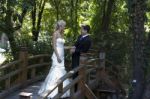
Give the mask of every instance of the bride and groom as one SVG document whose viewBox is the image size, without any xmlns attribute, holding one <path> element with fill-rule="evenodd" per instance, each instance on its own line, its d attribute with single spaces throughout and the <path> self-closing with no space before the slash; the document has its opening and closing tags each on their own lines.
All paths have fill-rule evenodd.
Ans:
<svg viewBox="0 0 150 99">
<path fill-rule="evenodd" d="M 40 91 L 39 89 L 38 94 L 41 98 L 42 99 L 43 96 L 47 95 L 48 91 L 52 90 L 56 85 L 57 87 L 57 82 L 60 78 L 66 74 L 66 72 L 64 64 L 64 49 L 68 47 L 64 47 L 64 31 L 66 24 L 66 22 L 62 20 L 59 20 L 55 25 L 55 30 L 53 34 L 52 40 L 53 50 L 54 50 L 51 59 L 52 57 L 52 63 L 51 68 L 45 80 L 40 88 Z M 82 25 L 81 28 L 81 34 L 78 38 L 74 46 L 70 48 L 70 52 L 72 53 L 72 69 L 77 67 L 78 65 L 79 67 L 79 60 L 81 51 L 82 52 L 87 52 L 91 45 L 91 41 L 89 36 L 88 34 L 90 30 L 90 29 L 89 25 Z M 58 88 L 56 88 L 49 96 L 48 94 L 48 99 L 50 99 L 54 97 L 58 92 Z M 66 91 L 62 96 L 62 98 L 65 98 L 70 96 L 70 91 Z M 68 79 L 63 82 L 64 87 L 68 85 L 70 83 L 69 79 Z M 72 78 L 74 79 L 77 75 L 76 75 Z"/>
</svg>

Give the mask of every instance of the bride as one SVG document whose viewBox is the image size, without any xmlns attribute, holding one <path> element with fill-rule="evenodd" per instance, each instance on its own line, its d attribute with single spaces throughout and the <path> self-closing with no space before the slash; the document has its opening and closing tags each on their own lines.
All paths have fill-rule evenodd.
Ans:
<svg viewBox="0 0 150 99">
<path fill-rule="evenodd" d="M 61 20 L 59 20 L 56 24 L 55 28 L 55 32 L 53 33 L 52 42 L 53 47 L 54 51 L 51 58 L 52 58 L 52 65 L 50 70 L 48 74 L 39 91 L 38 90 L 38 94 L 41 98 L 42 97 L 46 96 L 48 92 L 54 88 L 56 85 L 57 87 L 57 83 L 60 77 L 61 78 L 64 74 L 65 76 L 66 72 L 64 64 L 64 40 L 63 35 L 66 23 L 65 21 Z M 58 92 L 58 88 L 56 88 L 49 96 L 48 94 L 48 99 L 50 99 L 54 97 Z M 67 91 L 67 92 L 63 94 L 62 98 L 69 97 L 70 93 L 70 91 Z M 69 84 L 69 79 L 68 79 L 63 82 L 64 87 Z"/>
</svg>

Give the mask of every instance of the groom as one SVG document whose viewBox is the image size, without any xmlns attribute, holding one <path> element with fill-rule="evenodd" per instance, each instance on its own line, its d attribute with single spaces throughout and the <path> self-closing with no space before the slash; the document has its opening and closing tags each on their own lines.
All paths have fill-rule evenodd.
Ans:
<svg viewBox="0 0 150 99">
<path fill-rule="evenodd" d="M 79 66 L 80 54 L 82 53 L 86 53 L 89 49 L 91 45 L 91 40 L 89 34 L 88 34 L 90 30 L 90 26 L 88 25 L 82 25 L 81 28 L 81 36 L 80 34 L 76 42 L 75 43 L 75 44 L 71 50 L 70 50 L 72 54 L 72 67 L 73 69 Z M 78 74 L 75 74 L 73 77 L 73 79 L 77 77 Z"/>
</svg>

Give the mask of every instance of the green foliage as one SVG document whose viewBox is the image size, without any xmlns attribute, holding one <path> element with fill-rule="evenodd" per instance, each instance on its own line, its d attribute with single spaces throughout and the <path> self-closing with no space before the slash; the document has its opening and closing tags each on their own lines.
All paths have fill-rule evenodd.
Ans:
<svg viewBox="0 0 150 99">
<path fill-rule="evenodd" d="M 31 39 L 33 38 L 25 33 L 21 35 L 18 35 L 18 38 L 16 40 L 18 48 L 19 50 L 20 46 L 26 46 L 28 49 L 29 53 L 34 55 L 46 53 L 50 53 L 52 50 L 51 43 L 50 39 L 51 40 L 48 34 L 46 32 L 44 36 L 44 32 L 43 35 L 42 34 L 39 40 L 39 41 L 36 42 Z"/>
<path fill-rule="evenodd" d="M 6 30 L 2 27 L 8 27 L 9 24 L 6 21 L 6 13 L 8 9 L 6 5 L 6 0 L 0 0 L 0 32 L 3 33 L 7 33 L 10 37 L 14 38 L 15 47 L 14 45 L 12 46 L 15 50 L 18 53 L 20 49 L 20 46 L 27 46 L 28 48 L 29 53 L 32 55 L 43 53 L 47 53 L 51 54 L 52 50 L 51 41 L 51 37 L 54 31 L 54 25 L 57 20 L 61 19 L 65 20 L 67 24 L 65 32 L 65 38 L 66 42 L 65 45 L 73 45 L 75 41 L 80 33 L 80 25 L 83 24 L 89 24 L 91 27 L 90 35 L 91 35 L 93 43 L 93 48 L 98 48 L 95 50 L 98 50 L 102 48 L 104 48 L 106 52 L 107 59 L 111 61 L 116 65 L 120 65 L 120 68 L 124 68 L 128 70 L 125 71 L 130 71 L 131 67 L 130 68 L 131 62 L 130 64 L 131 57 L 130 59 L 132 45 L 131 40 L 132 40 L 132 36 L 130 32 L 129 31 L 129 24 L 130 6 L 134 4 L 134 2 L 122 0 L 115 0 L 115 3 L 113 7 L 112 12 L 110 16 L 109 28 L 107 32 L 103 32 L 102 30 L 102 26 L 103 16 L 106 9 L 108 5 L 104 6 L 105 0 L 47 0 L 44 9 L 42 16 L 41 26 L 39 34 L 39 40 L 35 42 L 35 41 L 32 40 L 32 23 L 31 12 L 33 8 L 34 3 L 35 3 L 39 6 L 41 0 L 34 0 L 37 1 L 31 0 L 7 0 L 11 2 L 11 7 L 13 7 L 13 14 L 11 17 L 13 20 L 14 27 L 21 23 L 18 21 L 22 19 L 22 11 L 28 10 L 23 19 L 23 23 L 21 24 L 21 28 L 11 31 L 11 29 L 6 29 L 9 31 L 4 31 Z M 150 32 L 150 27 L 149 29 L 150 23 L 150 1 L 148 0 L 147 3 L 148 6 L 147 9 L 145 26 L 146 30 L 146 35 L 147 39 Z M 6 55 L 9 57 L 9 61 L 13 59 L 14 58 L 10 57 L 10 53 Z M 124 74 L 128 79 L 130 77 L 129 76 L 128 72 Z M 66 55 L 66 56 L 69 61 L 70 56 Z M 126 72 L 122 69 L 122 73 Z M 108 4 L 108 2 L 110 0 L 106 0 Z M 148 50 L 147 51 L 148 54 L 150 51 Z M 37 7 L 38 11 L 40 9 Z M 37 11 L 36 14 L 38 14 Z"/>
</svg>

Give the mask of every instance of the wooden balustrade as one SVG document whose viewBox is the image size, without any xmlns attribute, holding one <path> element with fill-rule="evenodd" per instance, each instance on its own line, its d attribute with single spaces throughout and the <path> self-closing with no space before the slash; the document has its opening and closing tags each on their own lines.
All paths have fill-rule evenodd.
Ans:
<svg viewBox="0 0 150 99">
<path fill-rule="evenodd" d="M 28 55 L 28 51 L 27 48 L 23 47 L 25 48 L 21 48 L 19 55 L 19 59 L 10 63 L 3 65 L 0 67 L 0 71 L 8 70 L 6 71 L 9 71 L 5 73 L 0 76 L 0 83 L 4 82 L 4 85 L 1 84 L 0 87 L 2 87 L 5 89 L 2 89 L 0 95 L 0 99 L 1 99 L 10 93 L 22 87 L 24 87 L 29 84 L 38 80 L 42 79 L 45 76 L 43 75 L 37 75 L 36 72 L 37 68 L 44 66 L 50 66 L 50 62 L 46 62 L 45 63 L 44 58 L 50 57 L 50 55 L 46 54 L 44 54 L 32 56 L 29 57 Z M 40 61 L 36 61 L 36 64 L 33 64 L 29 65 L 29 61 L 31 60 L 35 61 L 33 60 L 37 59 Z M 28 78 L 28 74 L 32 74 L 30 76 L 32 77 Z M 15 76 L 16 77 L 18 78 L 14 80 L 13 80 Z M 29 70 L 30 69 L 32 70 Z M 29 73 L 30 72 L 32 73 Z"/>
<path fill-rule="evenodd" d="M 86 83 L 87 83 L 86 78 L 88 74 L 92 71 L 97 69 L 97 67 L 96 66 L 88 65 L 86 65 L 90 63 L 94 61 L 87 61 L 87 57 L 85 53 L 81 55 L 80 60 L 80 66 L 72 70 L 59 79 L 59 81 L 57 85 L 57 86 L 48 92 L 46 96 L 43 98 L 46 99 L 48 95 L 52 93 L 57 87 L 58 89 L 58 94 L 53 97 L 53 99 L 57 99 L 61 97 L 66 91 L 70 90 L 71 99 L 75 99 L 79 98 L 77 94 L 80 94 L 79 97 L 80 95 L 80 98 L 85 96 L 89 99 L 97 99 L 93 92 L 90 89 Z M 73 76 L 73 74 L 77 73 L 75 72 L 79 72 L 79 76 L 72 80 L 67 86 L 63 87 L 63 80 L 64 82 L 67 78 L 68 79 Z M 74 90 L 74 86 L 77 82 L 78 84 L 78 90 L 75 95 Z M 91 85 L 95 83 L 94 81 L 92 84 L 89 85 Z M 95 60 L 97 61 L 98 59 L 93 60 L 95 61 Z M 87 67 L 90 67 L 88 70 Z"/>
<path fill-rule="evenodd" d="M 4 81 L 5 79 L 5 88 L 0 94 L 0 98 L 4 97 L 5 96 L 9 93 L 21 87 L 23 87 L 30 83 L 41 79 L 44 76 L 40 76 L 36 74 L 37 68 L 38 68 L 42 66 L 49 66 L 50 64 L 50 62 L 45 62 L 43 58 L 50 57 L 49 55 L 45 54 L 33 56 L 28 57 L 28 52 L 26 48 L 23 48 L 20 52 L 19 56 L 19 60 L 18 60 L 2 66 L 1 65 L 0 70 L 4 70 L 4 69 L 18 65 L 19 65 L 19 69 L 18 67 L 16 70 L 9 72 L 6 74 L 0 77 L 0 82 Z M 82 54 L 81 53 L 80 62 L 80 66 L 70 71 L 62 77 L 55 88 L 47 93 L 47 95 L 43 98 L 47 99 L 46 98 L 51 92 L 57 88 L 58 88 L 58 94 L 53 98 L 56 99 L 57 99 L 61 97 L 66 91 L 70 90 L 72 97 L 70 98 L 75 99 L 79 96 L 77 94 L 83 95 L 87 97 L 89 99 L 96 99 L 96 97 L 91 90 L 91 85 L 95 85 L 95 81 L 87 83 L 87 76 L 90 76 L 90 72 L 94 70 L 96 71 L 98 67 L 97 66 L 96 61 L 97 61 L 100 59 L 96 57 L 95 59 L 87 56 L 88 55 L 94 55 L 91 53 L 84 54 L 86 53 Z M 63 81 L 67 80 L 65 79 L 69 79 L 77 72 L 79 72 L 79 76 L 73 80 L 67 86 L 63 87 Z M 11 83 L 11 79 L 15 76 L 13 75 L 18 75 L 17 85 L 12 86 Z M 74 86 L 77 82 L 78 84 L 78 90 L 75 94 L 74 90 Z M 36 59 L 38 59 L 35 64 L 30 64 L 30 62 L 28 62 Z M 31 76 L 32 77 L 28 78 L 28 75 L 30 71 Z M 92 59 L 87 59 L 90 58 Z M 98 70 L 97 72 L 99 72 Z M 88 80 L 90 80 L 89 78 Z M 89 88 L 88 86 L 89 84 Z M 91 95 L 88 95 L 89 94 Z"/>
<path fill-rule="evenodd" d="M 27 48 L 23 47 L 25 48 L 22 48 L 19 54 L 19 58 L 22 62 L 20 64 L 20 68 L 22 72 L 21 71 L 20 78 L 20 83 L 24 83 L 27 79 L 27 70 L 28 62 L 27 57 L 28 59 L 28 53 Z"/>
</svg>

